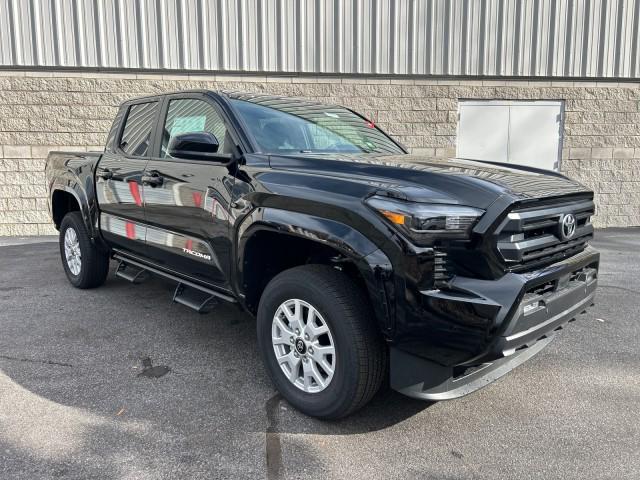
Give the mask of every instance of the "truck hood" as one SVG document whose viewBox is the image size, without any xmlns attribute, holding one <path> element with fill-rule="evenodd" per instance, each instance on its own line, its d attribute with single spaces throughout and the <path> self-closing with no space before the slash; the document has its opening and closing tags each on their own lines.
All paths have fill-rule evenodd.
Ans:
<svg viewBox="0 0 640 480">
<path fill-rule="evenodd" d="M 368 154 L 348 155 L 305 155 L 272 155 L 269 160 L 272 168 L 289 170 L 324 176 L 342 177 L 345 182 L 365 183 L 406 200 L 462 204 L 486 208 L 502 195 L 510 195 L 515 200 L 555 197 L 579 193 L 589 193 L 588 189 L 577 182 L 555 172 L 514 165 L 456 158 L 444 159 L 411 154 L 391 155 Z"/>
</svg>

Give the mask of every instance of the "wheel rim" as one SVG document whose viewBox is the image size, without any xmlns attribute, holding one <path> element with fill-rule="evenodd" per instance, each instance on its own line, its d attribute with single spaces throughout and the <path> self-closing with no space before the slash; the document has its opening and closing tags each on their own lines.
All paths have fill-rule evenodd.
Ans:
<svg viewBox="0 0 640 480">
<path fill-rule="evenodd" d="M 272 343 L 276 358 L 281 369 L 287 379 L 294 385 L 301 390 L 308 393 L 317 393 L 328 387 L 334 375 L 336 363 L 335 346 L 329 326 L 314 306 L 300 299 L 291 299 L 282 303 L 277 309 L 272 321 Z"/>
<path fill-rule="evenodd" d="M 81 272 L 81 254 L 79 240 L 77 234 L 73 228 L 69 227 L 65 232 L 64 243 L 64 249 L 67 265 L 72 274 L 76 276 Z"/>
</svg>

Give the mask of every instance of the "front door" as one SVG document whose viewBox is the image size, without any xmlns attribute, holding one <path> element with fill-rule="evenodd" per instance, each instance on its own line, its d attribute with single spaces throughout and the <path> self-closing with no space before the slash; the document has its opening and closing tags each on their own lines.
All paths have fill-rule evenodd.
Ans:
<svg viewBox="0 0 640 480">
<path fill-rule="evenodd" d="M 157 157 L 149 160 L 145 173 L 148 178 L 143 187 L 147 225 L 147 255 L 160 266 L 187 275 L 196 280 L 228 289 L 231 248 L 229 233 L 229 207 L 235 167 L 228 167 L 212 161 L 187 160 L 169 157 L 167 150 L 171 137 L 181 133 L 204 131 L 215 135 L 220 144 L 219 153 L 230 153 L 232 141 L 222 116 L 213 102 L 202 94 L 168 96 L 164 108 L 166 113 L 160 132 L 162 136 Z"/>
<path fill-rule="evenodd" d="M 147 101 L 125 106 L 118 116 L 126 115 L 124 126 L 109 143 L 96 169 L 96 192 L 100 209 L 100 229 L 106 241 L 114 247 L 142 255 L 145 251 L 145 240 L 146 232 L 142 177 L 146 168 L 153 141 L 153 134 L 160 109 L 160 101 Z"/>
</svg>

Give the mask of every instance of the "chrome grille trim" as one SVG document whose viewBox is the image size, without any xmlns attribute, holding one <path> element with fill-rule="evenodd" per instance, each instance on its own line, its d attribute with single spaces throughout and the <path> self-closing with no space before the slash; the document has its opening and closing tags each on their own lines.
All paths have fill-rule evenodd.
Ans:
<svg viewBox="0 0 640 480">
<path fill-rule="evenodd" d="M 511 271 L 526 271 L 553 262 L 582 251 L 593 234 L 593 227 L 589 219 L 595 212 L 595 207 L 592 200 L 580 200 L 549 206 L 519 208 L 509 213 L 497 229 L 497 248 L 507 269 Z M 565 214 L 572 214 L 576 217 L 577 226 L 575 234 L 570 239 L 564 239 L 560 234 L 560 222 Z"/>
</svg>

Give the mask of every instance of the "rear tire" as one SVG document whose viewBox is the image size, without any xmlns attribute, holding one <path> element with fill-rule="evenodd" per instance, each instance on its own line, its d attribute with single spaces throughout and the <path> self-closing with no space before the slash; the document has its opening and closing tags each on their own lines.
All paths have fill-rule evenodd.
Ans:
<svg viewBox="0 0 640 480">
<path fill-rule="evenodd" d="M 387 352 L 368 301 L 361 289 L 344 273 L 325 265 L 306 265 L 287 270 L 274 277 L 267 286 L 260 300 L 257 322 L 258 343 L 267 371 L 283 397 L 296 408 L 307 415 L 327 419 L 336 419 L 347 416 L 365 405 L 379 389 L 386 371 Z M 303 326 L 296 335 L 295 307 L 301 311 L 298 317 L 307 321 L 312 318 L 313 327 Z M 319 351 L 328 352 L 332 345 L 336 355 L 323 354 L 318 360 Z M 325 325 L 328 332 L 316 337 L 315 332 L 325 331 Z"/>
<path fill-rule="evenodd" d="M 75 211 L 66 214 L 61 223 L 59 239 L 60 253 L 65 272 L 71 284 L 76 288 L 85 289 L 98 287 L 105 282 L 109 267 L 109 254 L 100 250 L 90 239 L 80 212 Z"/>
</svg>

